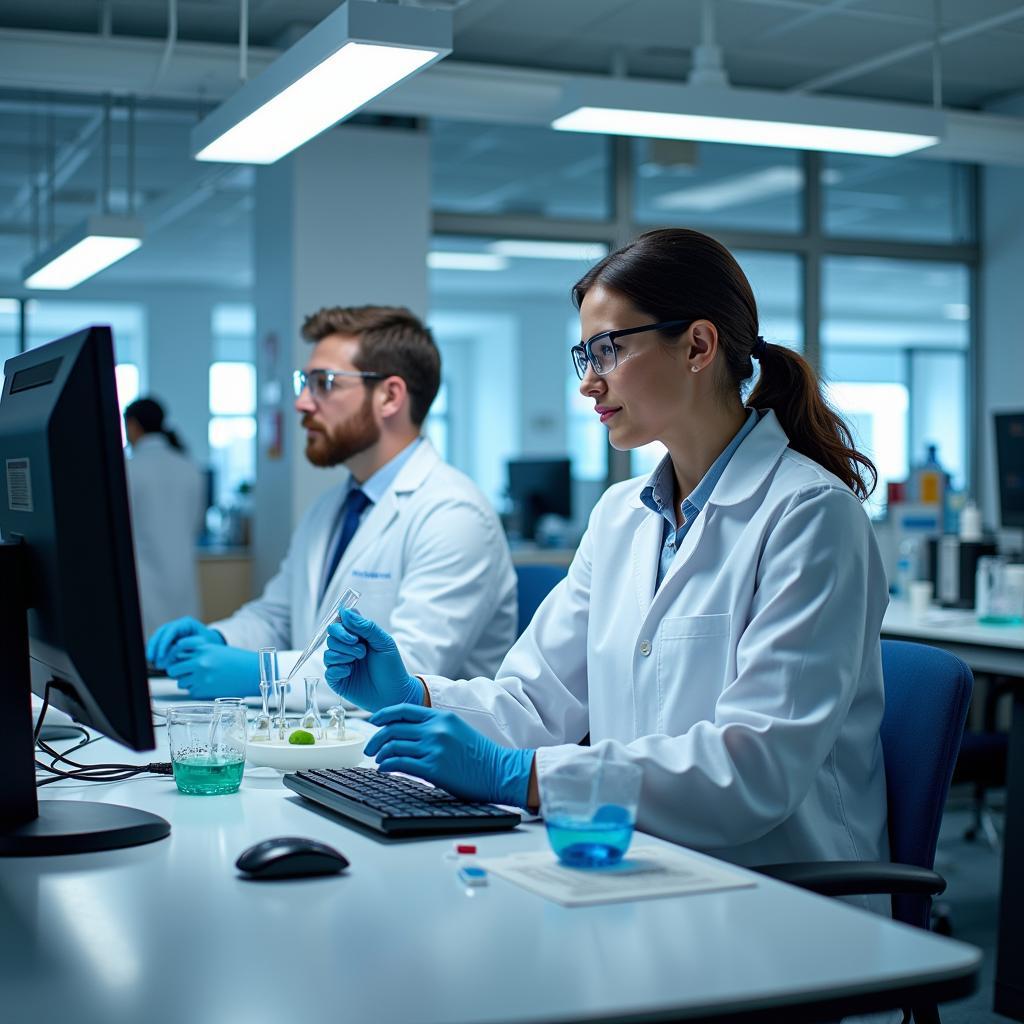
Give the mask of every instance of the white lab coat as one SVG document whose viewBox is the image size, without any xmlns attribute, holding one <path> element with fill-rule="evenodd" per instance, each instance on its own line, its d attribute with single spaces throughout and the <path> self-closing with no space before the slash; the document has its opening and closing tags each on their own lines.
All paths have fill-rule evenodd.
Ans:
<svg viewBox="0 0 1024 1024">
<path fill-rule="evenodd" d="M 147 433 L 132 446 L 131 457 L 126 460 L 126 472 L 144 633 L 147 638 L 161 625 L 175 618 L 201 614 L 196 562 L 196 545 L 205 512 L 205 498 L 201 473 L 189 459 L 171 446 L 162 433 Z"/>
<path fill-rule="evenodd" d="M 366 512 L 320 601 L 320 584 L 337 518 L 348 484 L 348 478 L 319 498 L 301 519 L 277 574 L 269 581 L 261 597 L 247 604 L 229 618 L 212 624 L 230 645 L 250 649 L 273 645 L 279 649 L 279 670 L 286 675 L 325 614 L 349 586 L 362 594 L 357 609 L 392 634 L 411 673 L 438 672 L 450 675 L 492 675 L 516 638 L 516 581 L 507 542 L 496 514 L 477 487 L 465 475 L 442 461 L 428 440 L 423 439 L 398 474 L 383 498 Z M 321 653 L 310 658 L 301 675 L 324 675 Z"/>
<path fill-rule="evenodd" d="M 858 499 L 835 476 L 791 449 L 774 413 L 767 412 L 737 449 L 656 592 L 663 519 L 640 503 L 641 478 L 612 486 L 599 502 L 565 580 L 550 593 L 498 672 L 498 686 L 427 677 L 432 704 L 456 711 L 474 726 L 507 746 L 538 749 L 536 763 L 542 799 L 546 776 L 566 761 L 597 757 L 603 744 L 644 768 L 638 828 L 745 865 L 802 860 L 887 859 L 886 797 L 879 729 L 883 708 L 879 629 L 888 598 L 885 577 L 870 523 Z M 589 732 L 591 748 L 575 745 Z M 886 914 L 887 898 L 871 904 Z"/>
</svg>

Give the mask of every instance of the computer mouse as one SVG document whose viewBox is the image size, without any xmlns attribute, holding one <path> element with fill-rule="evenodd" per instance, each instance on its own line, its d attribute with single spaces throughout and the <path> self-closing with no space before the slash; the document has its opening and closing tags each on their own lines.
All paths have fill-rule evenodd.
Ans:
<svg viewBox="0 0 1024 1024">
<path fill-rule="evenodd" d="M 280 879 L 336 874 L 349 866 L 348 860 L 338 851 L 327 844 L 310 838 L 285 836 L 268 839 L 254 845 L 243 851 L 236 861 L 236 867 L 248 877 L 255 879 Z"/>
</svg>

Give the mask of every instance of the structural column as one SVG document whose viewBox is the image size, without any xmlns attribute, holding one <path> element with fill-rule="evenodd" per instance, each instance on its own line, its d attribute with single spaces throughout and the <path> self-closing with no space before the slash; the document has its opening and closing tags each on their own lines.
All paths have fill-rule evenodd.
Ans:
<svg viewBox="0 0 1024 1024">
<path fill-rule="evenodd" d="M 325 133 L 275 165 L 257 170 L 254 218 L 254 301 L 256 312 L 259 415 L 257 480 L 254 526 L 254 585 L 258 590 L 276 570 L 295 525 L 314 499 L 340 479 L 342 470 L 315 469 L 306 462 L 298 415 L 294 412 L 290 373 L 304 365 L 310 347 L 298 334 L 304 317 L 324 306 L 376 304 L 405 306 L 425 318 L 428 302 L 426 259 L 430 236 L 430 174 L 428 137 L 423 132 L 348 126 Z"/>
</svg>

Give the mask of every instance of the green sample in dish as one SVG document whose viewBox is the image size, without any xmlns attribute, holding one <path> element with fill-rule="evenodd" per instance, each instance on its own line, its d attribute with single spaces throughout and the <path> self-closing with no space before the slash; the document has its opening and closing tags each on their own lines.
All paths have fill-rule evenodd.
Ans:
<svg viewBox="0 0 1024 1024">
<path fill-rule="evenodd" d="M 316 743 L 315 737 L 310 732 L 301 729 L 297 729 L 290 734 L 289 739 L 289 743 L 299 745 L 311 745 Z"/>
</svg>

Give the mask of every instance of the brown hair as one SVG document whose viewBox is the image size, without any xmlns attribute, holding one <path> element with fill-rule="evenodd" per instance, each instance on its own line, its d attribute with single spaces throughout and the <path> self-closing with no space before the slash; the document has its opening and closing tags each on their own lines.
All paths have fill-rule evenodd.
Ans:
<svg viewBox="0 0 1024 1024">
<path fill-rule="evenodd" d="M 302 336 L 313 343 L 333 334 L 359 336 L 359 346 L 353 358 L 354 364 L 359 370 L 400 377 L 405 381 L 410 399 L 410 417 L 415 426 L 421 425 L 438 391 L 440 384 L 440 355 L 429 329 L 409 310 L 403 307 L 366 306 L 356 307 L 325 307 L 306 317 L 301 330 Z M 373 386 L 375 382 L 368 379 L 367 386 Z"/>
<path fill-rule="evenodd" d="M 871 460 L 855 448 L 849 427 L 823 398 L 816 372 L 802 356 L 785 346 L 760 342 L 756 302 L 750 284 L 732 254 L 719 241 L 694 230 L 678 228 L 650 230 L 603 259 L 586 273 L 573 288 L 572 297 L 578 309 L 588 290 L 599 283 L 620 293 L 656 321 L 707 319 L 716 326 L 725 369 L 724 381 L 730 393 L 739 393 L 753 374 L 752 354 L 758 346 L 761 376 L 748 401 L 748 406 L 774 411 L 793 448 L 832 472 L 863 499 L 874 490 L 878 474 Z"/>
</svg>

